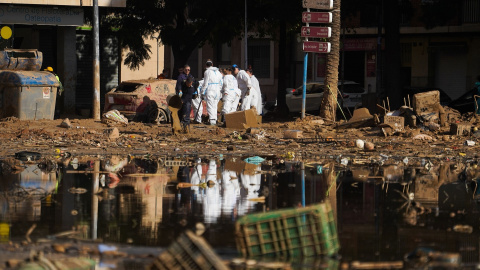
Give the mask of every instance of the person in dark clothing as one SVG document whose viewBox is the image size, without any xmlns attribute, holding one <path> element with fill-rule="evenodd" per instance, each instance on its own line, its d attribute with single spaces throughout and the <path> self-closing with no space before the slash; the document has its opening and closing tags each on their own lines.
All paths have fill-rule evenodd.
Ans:
<svg viewBox="0 0 480 270">
<path fill-rule="evenodd" d="M 180 92 L 181 92 L 182 85 L 186 80 L 189 77 L 193 77 L 190 73 L 191 68 L 190 67 L 189 65 L 185 65 L 183 69 L 183 71 L 178 77 L 175 89 L 177 94 L 181 96 Z"/>
<path fill-rule="evenodd" d="M 194 80 L 193 76 L 188 76 L 190 77 L 187 77 L 184 83 L 183 82 L 180 89 L 180 93 L 182 93 L 181 98 L 183 104 L 181 109 L 179 112 L 179 117 L 181 122 L 184 127 L 189 125 L 190 123 L 190 116 L 192 100 L 194 94 L 195 94 L 196 90 L 194 86 Z"/>
</svg>

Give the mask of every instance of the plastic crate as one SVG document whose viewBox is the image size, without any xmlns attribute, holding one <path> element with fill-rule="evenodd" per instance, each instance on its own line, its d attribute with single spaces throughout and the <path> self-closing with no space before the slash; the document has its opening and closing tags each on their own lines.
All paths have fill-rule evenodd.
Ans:
<svg viewBox="0 0 480 270">
<path fill-rule="evenodd" d="M 253 214 L 244 216 L 236 222 L 236 238 L 237 248 L 241 251 L 242 255 L 247 257 L 258 256 L 315 256 L 319 255 L 330 256 L 337 254 L 339 250 L 339 245 L 337 231 L 333 213 L 330 204 L 326 203 L 322 203 L 302 208 L 279 210 L 265 213 Z"/>
<path fill-rule="evenodd" d="M 180 236 L 177 240 L 168 247 L 166 251 L 162 252 L 154 262 L 150 269 L 225 269 L 229 269 L 216 254 L 205 240 L 201 237 L 196 235 L 192 232 L 188 230 Z"/>
</svg>

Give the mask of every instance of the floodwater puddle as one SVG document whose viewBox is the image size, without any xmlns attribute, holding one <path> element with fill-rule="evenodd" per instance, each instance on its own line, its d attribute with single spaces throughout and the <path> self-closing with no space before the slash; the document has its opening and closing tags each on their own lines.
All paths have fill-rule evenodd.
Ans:
<svg viewBox="0 0 480 270">
<path fill-rule="evenodd" d="M 341 262 L 389 262 L 393 264 L 399 261 L 418 266 L 421 256 L 416 253 L 420 248 L 440 252 L 435 259 L 442 262 L 441 254 L 455 254 L 460 256 L 462 265 L 476 265 L 479 261 L 480 226 L 479 195 L 480 169 L 474 161 L 466 164 L 450 162 L 435 164 L 424 162 L 410 166 L 403 162 L 386 165 L 370 164 L 345 166 L 334 160 L 310 161 L 289 161 L 281 157 L 221 157 L 135 157 L 131 156 L 79 157 L 63 163 L 46 162 L 14 164 L 3 161 L 0 178 L 0 242 L 23 241 L 27 236 L 33 241 L 69 232 L 66 237 L 89 240 L 100 240 L 106 243 L 168 247 L 185 229 L 204 230 L 203 237 L 220 255 L 236 256 L 235 223 L 239 217 L 249 214 L 279 209 L 300 207 L 326 201 L 330 203 L 334 213 L 340 245 Z M 29 232 L 34 223 L 35 229 Z"/>
</svg>

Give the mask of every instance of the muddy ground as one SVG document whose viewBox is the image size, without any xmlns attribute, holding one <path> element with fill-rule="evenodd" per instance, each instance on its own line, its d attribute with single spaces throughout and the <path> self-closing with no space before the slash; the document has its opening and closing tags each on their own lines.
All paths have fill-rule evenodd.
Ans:
<svg viewBox="0 0 480 270">
<path fill-rule="evenodd" d="M 478 157 L 479 134 L 476 127 L 480 126 L 480 117 L 470 114 L 457 119 L 450 119 L 450 123 L 442 127 L 430 128 L 423 126 L 412 128 L 407 127 L 388 134 L 379 126 L 371 125 L 367 127 L 337 129 L 340 122 L 334 123 L 315 116 L 308 116 L 304 119 L 290 117 L 283 120 L 270 116 L 265 117 L 259 128 L 245 129 L 231 129 L 201 124 L 190 125 L 190 133 L 173 134 L 169 124 L 152 124 L 129 122 L 126 126 L 118 124 L 107 124 L 97 120 L 72 117 L 54 120 L 19 120 L 15 118 L 0 119 L 0 156 L 4 158 L 11 157 L 19 151 L 27 151 L 40 152 L 44 157 L 63 155 L 79 156 L 88 155 L 130 154 L 135 155 L 198 155 L 202 156 L 219 155 L 281 155 L 299 160 L 331 158 L 346 158 L 350 164 L 358 164 L 382 161 L 404 161 L 406 156 L 411 162 L 427 159 L 433 161 L 470 159 Z M 471 126 L 470 134 L 452 135 L 450 126 L 456 123 L 466 123 Z M 298 139 L 285 138 L 285 130 L 299 130 L 303 138 Z M 356 143 L 358 139 L 371 143 L 361 150 Z M 67 119 L 70 125 L 61 124 Z M 373 145 L 373 149 L 365 149 Z"/>
</svg>

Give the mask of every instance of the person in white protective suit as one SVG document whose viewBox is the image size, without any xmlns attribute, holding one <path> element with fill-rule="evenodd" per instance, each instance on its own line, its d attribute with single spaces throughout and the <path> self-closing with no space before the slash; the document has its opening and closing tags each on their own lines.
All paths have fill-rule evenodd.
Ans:
<svg viewBox="0 0 480 270">
<path fill-rule="evenodd" d="M 206 65 L 206 70 L 204 74 L 204 80 L 203 84 L 201 88 L 201 94 L 204 99 L 207 103 L 207 113 L 208 111 L 210 125 L 217 125 L 217 109 L 218 103 L 221 97 L 221 93 L 220 93 L 222 86 L 222 74 L 217 67 L 213 67 L 213 63 L 211 60 L 207 60 Z"/>
<path fill-rule="evenodd" d="M 239 89 L 240 89 L 242 94 L 241 99 L 241 111 L 247 110 L 250 109 L 251 105 L 251 101 L 253 97 L 254 92 L 249 90 L 252 88 L 252 83 L 249 75 L 244 70 L 240 70 L 237 65 L 234 64 L 232 67 L 237 80 Z"/>
<path fill-rule="evenodd" d="M 254 172 L 241 173 L 240 176 L 242 186 L 246 193 L 246 197 L 242 197 L 241 203 L 238 208 L 238 215 L 240 216 L 246 214 L 252 210 L 258 202 L 254 201 L 250 199 L 255 199 L 259 197 L 259 193 L 261 185 L 261 175 L 258 171 L 262 170 L 260 165 L 258 165 Z"/>
<path fill-rule="evenodd" d="M 247 75 L 249 73 L 252 84 L 252 89 L 256 90 L 255 91 L 255 97 L 256 98 L 252 99 L 251 106 L 253 106 L 257 109 L 257 113 L 258 115 L 262 115 L 262 107 L 263 109 L 262 102 L 262 98 L 261 91 L 258 80 L 253 73 L 253 70 L 251 68 L 247 69 Z"/>
<path fill-rule="evenodd" d="M 233 70 L 231 66 L 226 69 L 226 74 L 224 77 L 222 90 L 223 100 L 222 117 L 221 121 L 224 122 L 224 115 L 236 111 L 241 96 L 241 92 L 238 86 L 237 80 L 232 74 Z"/>
<path fill-rule="evenodd" d="M 205 192 L 205 196 L 203 200 L 203 206 L 205 223 L 209 224 L 218 222 L 217 220 L 221 213 L 221 203 L 220 186 L 217 180 L 216 164 L 216 160 L 210 160 L 208 166 L 206 179 L 207 185 Z"/>
<path fill-rule="evenodd" d="M 231 215 L 235 216 L 234 210 L 237 206 L 237 201 L 240 196 L 240 186 L 238 177 L 236 172 L 226 169 L 222 171 L 222 213 L 225 215 Z"/>
<path fill-rule="evenodd" d="M 198 124 L 202 122 L 203 107 L 201 93 L 201 88 L 203 84 L 204 80 L 203 79 L 198 82 L 198 86 L 196 90 L 196 92 L 192 98 L 192 104 L 194 117 L 193 122 L 194 124 Z"/>
</svg>

